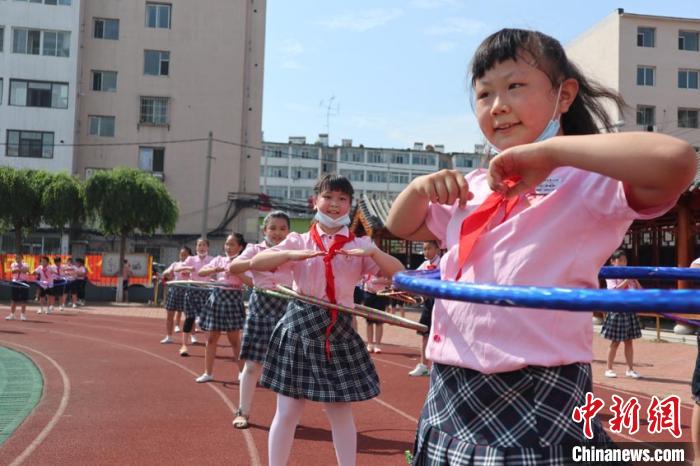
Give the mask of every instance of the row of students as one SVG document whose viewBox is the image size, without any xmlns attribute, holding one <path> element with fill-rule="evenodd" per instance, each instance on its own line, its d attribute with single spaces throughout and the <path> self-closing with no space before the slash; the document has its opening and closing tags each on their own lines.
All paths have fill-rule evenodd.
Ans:
<svg viewBox="0 0 700 466">
<path fill-rule="evenodd" d="M 40 314 L 45 312 L 49 314 L 53 311 L 53 307 L 58 299 L 59 310 L 63 311 L 68 296 L 72 296 L 72 305 L 75 309 L 80 298 L 84 299 L 85 287 L 87 279 L 87 272 L 83 259 L 76 259 L 74 263 L 71 258 L 67 258 L 67 263 L 63 265 L 60 257 L 54 257 L 54 264 L 50 266 L 50 260 L 48 256 L 41 256 L 40 265 L 31 273 L 35 276 L 38 287 L 37 292 L 41 308 L 36 312 Z M 5 320 L 14 320 L 16 316 L 16 307 L 20 305 L 20 320 L 27 320 L 26 313 L 26 303 L 29 298 L 29 287 L 21 286 L 12 286 L 11 307 L 11 312 Z M 12 281 L 29 286 L 30 269 L 28 264 L 23 261 L 23 254 L 17 253 L 10 267 Z"/>
</svg>

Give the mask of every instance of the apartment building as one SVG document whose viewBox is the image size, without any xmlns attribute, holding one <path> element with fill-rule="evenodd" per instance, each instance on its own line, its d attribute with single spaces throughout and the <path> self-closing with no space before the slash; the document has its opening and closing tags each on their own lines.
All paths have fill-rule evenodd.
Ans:
<svg viewBox="0 0 700 466">
<path fill-rule="evenodd" d="M 0 165 L 27 168 L 74 172 L 74 161 L 75 126 L 77 107 L 76 93 L 79 61 L 79 39 L 81 0 L 0 0 L 0 140 L 3 144 L 0 148 Z"/>
<path fill-rule="evenodd" d="M 312 195 L 315 182 L 323 173 L 336 173 L 345 176 L 352 182 L 357 197 L 364 195 L 371 198 L 393 199 L 416 177 L 434 172 L 444 168 L 455 168 L 466 173 L 480 166 L 483 158 L 481 152 L 467 153 L 445 153 L 443 145 L 428 145 L 418 142 L 410 149 L 379 148 L 353 145 L 352 139 L 343 139 L 340 146 L 328 146 L 328 135 L 320 134 L 316 142 L 308 144 L 305 137 L 290 137 L 288 142 L 264 142 L 261 164 L 260 183 L 261 191 L 273 198 L 286 199 L 294 203 L 306 203 Z"/>
<path fill-rule="evenodd" d="M 236 230 L 250 237 L 257 237 L 257 211 L 249 208 L 235 209 L 236 193 L 259 193 L 260 150 L 262 139 L 261 128 L 266 1 L 192 0 L 149 1 L 145 0 L 0 0 L 0 133 L 8 144 L 0 157 L 5 165 L 71 172 L 84 180 L 96 171 L 121 166 L 139 168 L 162 180 L 179 205 L 180 214 L 175 233 L 180 238 L 192 237 L 202 232 L 209 132 L 213 135 L 206 231 Z"/>
<path fill-rule="evenodd" d="M 579 65 L 584 73 L 621 93 L 629 107 L 621 114 L 613 114 L 621 131 L 640 130 L 662 132 L 684 139 L 696 147 L 700 147 L 700 128 L 699 124 L 700 100 L 699 76 L 700 72 L 700 18 L 682 18 L 637 14 L 618 9 L 573 40 L 566 48 L 570 58 Z"/>
</svg>

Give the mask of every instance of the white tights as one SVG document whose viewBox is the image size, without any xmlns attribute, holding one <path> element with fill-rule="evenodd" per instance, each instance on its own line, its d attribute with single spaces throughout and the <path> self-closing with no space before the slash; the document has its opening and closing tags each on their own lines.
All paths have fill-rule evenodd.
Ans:
<svg viewBox="0 0 700 466">
<path fill-rule="evenodd" d="M 248 415 L 250 412 L 257 382 L 262 370 L 262 364 L 252 361 L 246 361 L 242 375 L 240 384 L 239 403 L 239 408 L 242 412 L 244 414 Z"/>
<path fill-rule="evenodd" d="M 305 403 L 304 399 L 296 399 L 279 394 L 277 394 L 277 410 L 270 429 L 268 448 L 269 462 L 270 466 L 283 466 L 287 464 L 293 441 L 296 427 L 300 420 Z M 326 415 L 331 425 L 333 441 L 339 466 L 354 466 L 356 460 L 357 436 L 350 402 L 323 404 Z"/>
</svg>

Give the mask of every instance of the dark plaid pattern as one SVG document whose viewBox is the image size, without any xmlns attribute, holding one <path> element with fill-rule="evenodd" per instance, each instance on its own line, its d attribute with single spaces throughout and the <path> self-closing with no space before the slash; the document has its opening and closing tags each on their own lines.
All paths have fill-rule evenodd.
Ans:
<svg viewBox="0 0 700 466">
<path fill-rule="evenodd" d="M 202 311 L 200 323 L 201 329 L 205 331 L 230 331 L 239 330 L 243 328 L 245 320 L 245 310 L 242 298 L 242 292 L 238 290 L 215 288 L 211 293 Z"/>
<path fill-rule="evenodd" d="M 696 404 L 700 404 L 700 335 L 697 335 L 697 340 L 698 352 L 696 357 L 695 368 L 693 374 L 691 383 L 691 387 L 692 397 L 696 403 Z"/>
<path fill-rule="evenodd" d="M 167 289 L 167 293 L 165 306 L 166 310 L 171 311 L 183 311 L 185 308 L 185 299 L 186 289 L 182 287 L 178 286 L 169 286 Z"/>
<path fill-rule="evenodd" d="M 193 288 L 195 287 L 188 288 L 182 287 L 185 289 L 184 306 L 184 310 L 186 318 L 194 318 L 200 315 L 203 311 L 203 309 L 212 291 L 210 288 Z"/>
<path fill-rule="evenodd" d="M 493 374 L 483 374 L 473 370 L 434 363 L 431 373 L 430 389 L 420 419 L 415 444 L 414 465 L 543 466 L 563 466 L 573 464 L 572 447 L 576 445 L 614 446 L 596 417 L 593 421 L 594 440 L 588 440 L 583 434 L 582 425 L 572 420 L 573 408 L 585 404 L 585 394 L 592 388 L 590 364 L 579 363 L 549 368 L 530 366 L 517 371 Z"/>
<path fill-rule="evenodd" d="M 379 380 L 373 363 L 361 338 L 351 327 L 352 318 L 350 314 L 339 312 L 337 321 L 330 336 L 331 348 L 331 362 L 327 359 L 325 348 L 325 332 L 330 320 L 329 310 L 294 300 L 289 302 L 286 312 L 273 331 L 260 383 L 262 386 L 289 397 L 321 402 L 347 402 L 371 399 L 379 394 Z"/>
<path fill-rule="evenodd" d="M 614 341 L 622 341 L 640 338 L 642 337 L 638 316 L 634 313 L 612 312 L 608 312 L 604 319 L 601 331 L 601 335 L 605 338 Z"/>
<path fill-rule="evenodd" d="M 271 336 L 276 325 L 284 314 L 287 308 L 288 300 L 269 296 L 254 290 L 250 297 L 248 311 L 246 318 L 242 340 L 240 356 L 241 359 L 264 363 L 268 349 Z"/>
</svg>

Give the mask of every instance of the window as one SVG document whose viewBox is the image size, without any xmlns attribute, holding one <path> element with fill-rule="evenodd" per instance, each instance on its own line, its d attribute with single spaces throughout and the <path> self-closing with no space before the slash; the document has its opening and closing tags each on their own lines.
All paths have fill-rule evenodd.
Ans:
<svg viewBox="0 0 700 466">
<path fill-rule="evenodd" d="M 165 148 L 161 147 L 139 147 L 139 169 L 149 172 L 160 173 L 164 173 L 164 156 Z"/>
<path fill-rule="evenodd" d="M 18 28 L 13 28 L 13 53 L 17 53 L 39 55 L 41 48 L 41 30 L 26 29 Z"/>
<path fill-rule="evenodd" d="M 166 51 L 145 50 L 144 55 L 144 74 L 158 76 L 169 76 L 169 67 L 170 53 Z"/>
<path fill-rule="evenodd" d="M 699 70 L 682 70 L 682 69 L 678 71 L 678 88 L 689 89 L 698 89 L 698 84 Z"/>
<path fill-rule="evenodd" d="M 364 153 L 360 151 L 352 151 L 342 150 L 340 155 L 341 159 L 341 162 L 345 162 L 364 163 Z"/>
<path fill-rule="evenodd" d="M 386 163 L 385 161 L 384 154 L 378 151 L 368 151 L 368 158 L 367 163 L 382 164 Z"/>
<path fill-rule="evenodd" d="M 117 72 L 109 71 L 100 71 L 92 70 L 92 90 L 96 91 L 111 92 L 115 92 L 117 87 Z"/>
<path fill-rule="evenodd" d="M 653 127 L 655 124 L 655 106 L 648 106 L 638 105 L 636 113 L 636 121 L 637 125 L 644 126 L 646 130 L 650 128 L 647 127 Z"/>
<path fill-rule="evenodd" d="M 290 198 L 296 200 L 308 200 L 313 194 L 313 190 L 310 188 L 290 188 Z"/>
<path fill-rule="evenodd" d="M 0 104 L 2 103 L 3 89 L 4 88 L 3 83 L 4 83 L 3 78 L 0 78 Z"/>
<path fill-rule="evenodd" d="M 48 31 L 43 31 L 43 47 L 42 54 L 47 56 L 68 57 L 70 48 L 70 32 Z"/>
<path fill-rule="evenodd" d="M 72 0 L 29 0 L 29 3 L 42 3 L 48 5 L 56 5 L 69 6 L 72 4 Z M 27 0 L 14 0 L 17 1 L 27 2 Z"/>
<path fill-rule="evenodd" d="M 375 183 L 379 182 L 386 183 L 387 179 L 386 174 L 386 172 L 368 171 L 367 172 L 367 181 L 370 182 L 375 182 Z"/>
<path fill-rule="evenodd" d="M 114 40 L 119 40 L 119 19 L 114 19 L 94 18 L 94 38 Z"/>
<path fill-rule="evenodd" d="M 158 28 L 171 29 L 171 5 L 163 3 L 152 3 L 146 2 L 146 27 L 153 28 Z"/>
<path fill-rule="evenodd" d="M 408 164 L 409 162 L 409 154 L 399 153 L 392 153 L 391 156 L 391 163 L 396 164 Z"/>
<path fill-rule="evenodd" d="M 306 167 L 293 167 L 291 173 L 291 179 L 302 179 L 313 180 L 318 177 L 318 168 Z"/>
<path fill-rule="evenodd" d="M 64 83 L 18 80 L 10 79 L 10 105 L 32 107 L 59 108 L 64 109 L 68 108 L 68 84 Z"/>
<path fill-rule="evenodd" d="M 698 119 L 698 115 L 699 111 L 696 109 L 678 109 L 678 128 L 699 128 Z"/>
<path fill-rule="evenodd" d="M 33 131 L 7 130 L 6 153 L 7 156 L 21 157 L 46 158 L 53 158 L 54 132 L 49 132 Z"/>
<path fill-rule="evenodd" d="M 115 117 L 111 116 L 92 116 L 92 114 L 89 118 L 89 134 L 93 136 L 108 137 L 114 137 L 115 133 Z"/>
<path fill-rule="evenodd" d="M 268 186 L 266 189 L 266 194 L 271 197 L 286 198 L 287 198 L 287 191 L 286 187 Z"/>
<path fill-rule="evenodd" d="M 4 27 L 0 27 L 0 52 L 2 52 L 4 48 Z"/>
<path fill-rule="evenodd" d="M 412 154 L 412 164 L 417 165 L 422 165 L 435 166 L 435 156 L 428 154 Z"/>
<path fill-rule="evenodd" d="M 285 155 L 281 149 L 271 148 L 273 147 L 268 147 L 266 148 L 265 149 L 265 155 L 266 157 L 277 158 L 283 158 L 286 156 Z"/>
<path fill-rule="evenodd" d="M 690 31 L 679 31 L 678 46 L 678 50 L 699 51 L 699 33 Z"/>
<path fill-rule="evenodd" d="M 288 167 L 266 166 L 268 167 L 264 167 L 263 174 L 265 176 L 275 178 L 281 178 L 288 179 Z"/>
<path fill-rule="evenodd" d="M 307 148 L 292 147 L 291 152 L 291 158 L 311 159 L 318 160 L 318 150 L 314 148 L 311 149 Z"/>
<path fill-rule="evenodd" d="M 456 167 L 465 168 L 471 168 L 474 166 L 473 161 L 472 159 L 464 157 L 455 157 L 455 163 Z"/>
<path fill-rule="evenodd" d="M 650 27 L 637 27 L 637 47 L 655 47 L 655 29 Z"/>
<path fill-rule="evenodd" d="M 141 97 L 140 114 L 140 123 L 161 126 L 169 124 L 168 113 L 168 108 L 169 98 L 165 97 Z"/>
<path fill-rule="evenodd" d="M 655 68 L 651 67 L 643 66 L 638 66 L 637 71 L 636 84 L 639 86 L 654 86 L 655 76 Z"/>
<path fill-rule="evenodd" d="M 364 181 L 364 171 L 362 170 L 357 170 L 341 169 L 340 171 L 340 175 L 346 177 L 349 181 L 353 182 L 354 181 L 360 181 L 360 182 Z"/>
<path fill-rule="evenodd" d="M 407 173 L 390 173 L 390 181 L 391 183 L 402 184 L 408 184 L 409 182 L 409 174 Z"/>
</svg>

